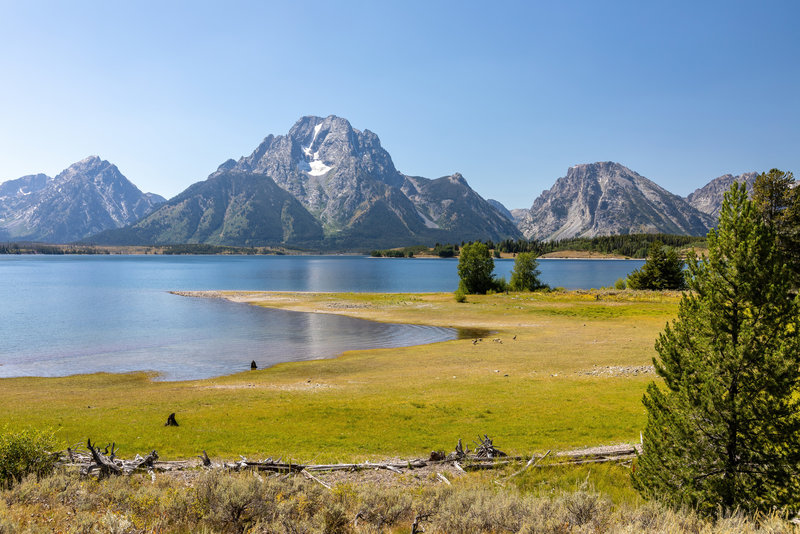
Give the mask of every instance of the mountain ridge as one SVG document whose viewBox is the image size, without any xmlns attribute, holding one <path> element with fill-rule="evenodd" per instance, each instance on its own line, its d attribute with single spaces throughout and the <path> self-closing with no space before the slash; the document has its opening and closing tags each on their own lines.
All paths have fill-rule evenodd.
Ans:
<svg viewBox="0 0 800 534">
<path fill-rule="evenodd" d="M 0 237 L 8 239 L 62 243 L 78 240 L 107 229 L 122 227 L 139 219 L 159 203 L 161 196 L 143 193 L 111 163 L 96 156 L 89 156 L 71 165 L 52 178 L 43 174 L 29 175 L 0 184 Z"/>
<path fill-rule="evenodd" d="M 327 117 L 304 116 L 284 135 L 267 135 L 250 155 L 226 160 L 205 180 L 214 182 L 221 173 L 266 177 L 297 201 L 307 214 L 317 220 L 324 233 L 318 242 L 307 236 L 300 242 L 283 240 L 280 245 L 317 243 L 322 249 L 373 246 L 378 247 L 470 239 L 495 240 L 522 237 L 515 225 L 473 190 L 460 173 L 435 179 L 407 176 L 396 170 L 390 154 L 381 146 L 379 137 L 371 131 L 354 129 L 346 119 L 331 115 Z M 117 238 L 130 242 L 136 236 L 154 238 L 145 228 L 163 227 L 169 223 L 191 227 L 195 222 L 175 220 L 171 200 L 134 226 L 132 231 L 105 233 L 97 238 L 108 244 Z M 232 244 L 204 234 L 157 232 L 158 239 L 189 239 L 194 243 Z M 220 197 L 210 185 L 202 189 L 201 196 Z M 274 237 L 275 233 L 251 231 L 248 236 L 269 235 Z M 250 239 L 249 244 L 276 244 L 271 242 L 258 243 Z M 257 187 L 253 181 L 247 181 L 247 187 Z M 197 183 L 188 188 L 198 192 Z M 216 213 L 222 208 L 216 205 L 212 210 Z M 277 220 L 270 219 L 270 224 L 279 224 Z M 292 213 L 300 213 L 296 205 Z"/>
<path fill-rule="evenodd" d="M 687 202 L 696 209 L 713 217 L 718 218 L 721 208 L 725 192 L 729 190 L 731 185 L 735 182 L 745 182 L 749 193 L 752 193 L 753 185 L 759 173 L 753 172 L 747 172 L 739 175 L 726 174 L 713 179 L 703 186 L 697 189 L 686 197 Z"/>
<path fill-rule="evenodd" d="M 696 235 L 704 235 L 715 222 L 712 218 L 689 205 L 683 198 L 671 193 L 655 183 L 622 165 L 614 162 L 598 162 L 573 166 L 568 169 L 567 175 L 558 179 L 550 189 L 544 191 L 534 202 L 529 210 L 516 210 L 512 211 L 518 226 L 526 238 L 547 241 L 575 237 L 637 233 L 666 233 Z"/>
</svg>

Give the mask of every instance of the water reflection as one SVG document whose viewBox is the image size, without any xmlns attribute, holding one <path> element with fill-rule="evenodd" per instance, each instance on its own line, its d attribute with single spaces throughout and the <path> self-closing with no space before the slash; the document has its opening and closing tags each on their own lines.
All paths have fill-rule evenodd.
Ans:
<svg viewBox="0 0 800 534">
<path fill-rule="evenodd" d="M 234 373 L 249 369 L 250 361 L 255 359 L 260 369 L 282 362 L 334 357 L 348 350 L 405 346 L 454 339 L 457 333 L 452 329 L 412 325 L 378 323 L 338 315 L 305 313 L 268 309 L 216 299 L 192 299 L 174 295 L 150 293 L 161 305 L 150 305 L 145 313 L 137 306 L 142 303 L 130 300 L 127 305 L 100 306 L 98 313 L 63 314 L 46 329 L 50 337 L 44 344 L 28 337 L 28 345 L 15 353 L 0 351 L 0 376 L 60 376 L 79 373 L 104 372 L 156 371 L 166 380 L 195 379 Z M 92 321 L 102 328 L 93 328 Z"/>
<path fill-rule="evenodd" d="M 402 259 L 394 260 L 361 257 L 99 256 L 0 256 L 0 377 L 32 375 L 53 376 L 102 371 L 119 372 L 154 369 L 168 379 L 187 379 L 221 375 L 247 370 L 252 359 L 262 368 L 279 362 L 336 356 L 344 350 L 409 345 L 455 338 L 454 330 L 410 325 L 387 325 L 327 314 L 313 315 L 258 308 L 210 299 L 191 299 L 168 294 L 169 290 L 209 290 L 366 291 L 399 292 L 452 291 L 458 286 L 457 260 Z M 554 286 L 595 287 L 611 284 L 643 262 L 549 260 L 540 263 L 544 281 Z M 498 260 L 495 274 L 508 276 L 514 261 Z M 488 337 L 488 331 L 457 334 L 468 337 Z"/>
</svg>

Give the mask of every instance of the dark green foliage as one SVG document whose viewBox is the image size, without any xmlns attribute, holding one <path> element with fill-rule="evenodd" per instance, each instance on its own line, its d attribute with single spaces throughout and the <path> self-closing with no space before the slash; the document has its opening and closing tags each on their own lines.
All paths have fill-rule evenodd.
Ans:
<svg viewBox="0 0 800 534">
<path fill-rule="evenodd" d="M 757 177 L 753 187 L 753 200 L 764 222 L 776 233 L 778 246 L 792 272 L 795 288 L 800 284 L 800 188 L 795 186 L 795 180 L 791 172 L 786 173 L 777 169 L 773 169 L 767 173 L 763 173 Z"/>
<path fill-rule="evenodd" d="M 734 184 L 724 201 L 717 230 L 708 233 L 709 255 L 698 261 L 693 255 L 689 262 L 689 285 L 691 290 L 682 297 L 677 318 L 660 336 L 655 346 L 659 356 L 654 362 L 658 373 L 664 380 L 664 387 L 651 383 L 643 400 L 649 417 L 643 435 L 643 449 L 633 479 L 635 487 L 646 497 L 659 499 L 675 507 L 690 505 L 706 515 L 727 514 L 735 510 L 768 512 L 774 507 L 794 512 L 800 504 L 800 337 L 800 297 L 791 298 L 788 272 L 775 245 L 775 235 L 762 222 L 743 185 Z"/>
<path fill-rule="evenodd" d="M 455 256 L 458 249 L 457 245 L 441 245 L 437 243 L 434 249 L 434 253 L 443 258 L 451 258 Z"/>
<path fill-rule="evenodd" d="M 21 255 L 34 254 L 53 255 L 76 254 L 86 255 L 99 254 L 109 254 L 107 250 L 102 250 L 91 247 L 84 247 L 72 245 L 56 245 L 34 242 L 14 242 L 10 243 L 0 243 L 0 254 L 10 254 Z"/>
<path fill-rule="evenodd" d="M 597 252 L 608 254 L 615 254 L 635 258 L 644 258 L 647 254 L 650 245 L 655 241 L 659 241 L 664 244 L 673 247 L 686 247 L 704 245 L 705 237 L 665 234 L 631 234 L 627 235 L 602 236 L 591 238 L 573 238 L 546 242 L 519 240 L 505 240 L 497 243 L 497 249 L 501 252 L 509 253 L 532 252 L 538 255 L 565 250 L 573 250 Z"/>
<path fill-rule="evenodd" d="M 540 281 L 539 277 L 541 273 L 538 269 L 535 253 L 523 252 L 517 255 L 512 272 L 509 286 L 512 291 L 533 291 L 541 289 L 548 287 Z"/>
<path fill-rule="evenodd" d="M 0 488 L 10 486 L 31 474 L 41 476 L 48 474 L 52 471 L 58 455 L 54 454 L 55 444 L 55 439 L 52 432 L 44 430 L 35 430 L 31 429 L 13 432 L 4 427 L 0 433 Z"/>
<path fill-rule="evenodd" d="M 634 271 L 628 276 L 627 287 L 631 289 L 663 290 L 668 289 L 685 289 L 685 278 L 683 270 L 684 263 L 678 256 L 674 248 L 666 249 L 660 241 L 654 241 L 650 246 L 647 261 L 641 268 Z"/>
<path fill-rule="evenodd" d="M 476 242 L 463 245 L 461 249 L 458 266 L 458 272 L 460 279 L 459 289 L 468 294 L 484 294 L 493 289 L 494 285 L 492 275 L 494 267 L 494 262 L 488 246 L 480 242 Z"/>
</svg>

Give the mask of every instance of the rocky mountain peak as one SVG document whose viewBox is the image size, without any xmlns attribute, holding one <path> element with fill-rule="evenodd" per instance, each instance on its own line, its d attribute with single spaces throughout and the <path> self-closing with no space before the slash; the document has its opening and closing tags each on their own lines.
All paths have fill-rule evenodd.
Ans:
<svg viewBox="0 0 800 534">
<path fill-rule="evenodd" d="M 714 179 L 701 188 L 697 189 L 686 198 L 690 205 L 702 212 L 712 216 L 715 220 L 719 216 L 725 192 L 729 190 L 731 186 L 734 182 L 742 182 L 747 185 L 748 191 L 752 193 L 753 185 L 759 173 L 750 172 L 739 175 L 725 174 Z"/>
<path fill-rule="evenodd" d="M 236 161 L 232 159 L 229 159 L 224 162 L 218 167 L 217 172 L 221 172 L 228 171 L 232 169 L 236 166 Z"/>
<path fill-rule="evenodd" d="M 468 185 L 466 180 L 464 178 L 460 173 L 457 172 L 447 178 L 454 183 L 462 185 Z"/>
<path fill-rule="evenodd" d="M 60 182 L 66 182 L 78 179 L 91 179 L 116 177 L 117 175 L 121 176 L 121 174 L 116 166 L 96 155 L 92 155 L 74 163 L 65 169 L 55 177 L 55 181 Z"/>
<path fill-rule="evenodd" d="M 163 199 L 157 195 L 145 195 L 123 175 L 116 166 L 97 156 L 90 156 L 70 165 L 52 180 L 43 175 L 34 175 L 34 180 L 26 177 L 16 181 L 29 187 L 13 198 L 0 198 L 0 233 L 10 239 L 61 242 L 73 241 L 110 228 L 117 228 L 135 221 L 147 213 Z"/>
<path fill-rule="evenodd" d="M 644 178 L 633 171 L 621 164 L 615 162 L 608 161 L 604 162 L 599 162 L 575 165 L 569 168 L 565 178 L 568 180 L 591 180 L 595 181 L 603 179 L 621 180 L 629 183 L 638 178 Z"/>
<path fill-rule="evenodd" d="M 683 199 L 667 191 L 648 179 L 618 163 L 610 161 L 576 165 L 569 168 L 566 176 L 558 179 L 552 187 L 535 200 L 528 216 L 523 213 L 515 213 L 515 219 L 526 237 L 544 240 L 555 240 L 568 238 L 633 233 L 652 233 L 657 232 L 696 235 L 704 235 L 712 222 L 710 218 L 693 208 Z"/>
</svg>

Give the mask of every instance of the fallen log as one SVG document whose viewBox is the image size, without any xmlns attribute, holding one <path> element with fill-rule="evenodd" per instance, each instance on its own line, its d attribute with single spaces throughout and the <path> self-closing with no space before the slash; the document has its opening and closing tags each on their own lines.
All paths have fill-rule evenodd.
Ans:
<svg viewBox="0 0 800 534">
<path fill-rule="evenodd" d="M 507 479 L 512 478 L 521 474 L 531 467 L 536 466 L 540 462 L 544 460 L 549 455 L 551 451 L 549 449 L 544 455 L 537 459 L 535 455 L 531 457 L 531 458 L 523 468 L 505 478 Z"/>
<path fill-rule="evenodd" d="M 87 440 L 87 445 L 94 461 L 94 465 L 89 466 L 86 471 L 86 475 L 95 467 L 100 469 L 101 476 L 118 475 L 122 474 L 121 468 L 101 453 L 98 448 L 95 448 L 92 444 L 90 439 Z"/>
<path fill-rule="evenodd" d="M 552 455 L 550 451 L 541 456 L 524 457 L 518 456 L 502 456 L 502 451 L 497 450 L 488 436 L 484 436 L 476 449 L 470 453 L 459 441 L 455 451 L 441 460 L 415 459 L 401 461 L 322 464 L 302 464 L 282 461 L 282 458 L 253 461 L 242 456 L 239 461 L 213 465 L 205 450 L 195 461 L 160 461 L 155 449 L 144 457 L 137 455 L 131 460 L 116 459 L 117 449 L 114 443 L 107 446 L 104 451 L 87 439 L 87 452 L 71 447 L 59 454 L 59 465 L 80 467 L 82 473 L 87 474 L 98 471 L 101 477 L 130 473 L 142 470 L 153 472 L 190 469 L 202 466 L 240 471 L 245 470 L 262 471 L 282 474 L 287 477 L 305 471 L 309 473 L 322 472 L 376 470 L 381 469 L 399 473 L 409 470 L 446 464 L 461 472 L 502 468 L 520 461 L 528 460 L 520 470 L 507 476 L 504 480 L 517 476 L 532 468 L 612 462 L 629 463 L 637 457 L 638 446 L 624 445 L 558 452 Z M 549 456 L 551 462 L 543 462 Z"/>
</svg>

